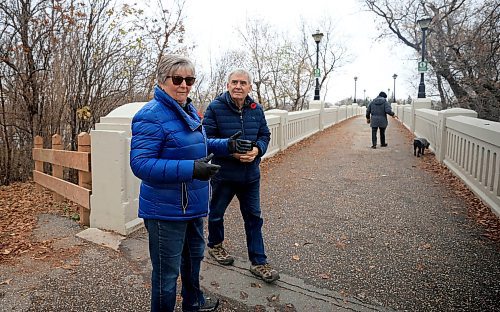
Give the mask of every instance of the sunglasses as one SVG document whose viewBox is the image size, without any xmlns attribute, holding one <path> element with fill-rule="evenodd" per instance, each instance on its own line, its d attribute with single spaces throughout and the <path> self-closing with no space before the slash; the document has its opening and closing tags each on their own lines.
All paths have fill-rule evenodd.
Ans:
<svg viewBox="0 0 500 312">
<path fill-rule="evenodd" d="M 181 85 L 183 81 L 185 81 L 187 86 L 192 86 L 195 82 L 196 78 L 194 77 L 190 77 L 172 76 L 168 76 L 165 78 L 171 78 L 174 85 Z"/>
</svg>

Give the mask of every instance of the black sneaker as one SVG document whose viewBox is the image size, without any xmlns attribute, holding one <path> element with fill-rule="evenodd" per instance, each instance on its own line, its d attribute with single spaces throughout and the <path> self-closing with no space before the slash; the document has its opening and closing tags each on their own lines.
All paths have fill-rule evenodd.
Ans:
<svg viewBox="0 0 500 312">
<path fill-rule="evenodd" d="M 183 309 L 183 312 L 207 312 L 216 311 L 217 308 L 219 304 L 219 299 L 215 298 L 207 297 L 206 296 L 204 305 L 202 306 L 197 310 L 187 310 Z"/>
<path fill-rule="evenodd" d="M 386 144 L 381 144 L 382 147 L 387 147 L 389 145 L 385 143 Z"/>
<path fill-rule="evenodd" d="M 219 299 L 217 298 L 206 297 L 204 305 L 197 311 L 202 312 L 208 312 L 215 311 L 217 308 L 219 304 Z"/>
<path fill-rule="evenodd" d="M 371 147 L 372 149 L 376 149 L 376 145 L 372 145 Z"/>
</svg>

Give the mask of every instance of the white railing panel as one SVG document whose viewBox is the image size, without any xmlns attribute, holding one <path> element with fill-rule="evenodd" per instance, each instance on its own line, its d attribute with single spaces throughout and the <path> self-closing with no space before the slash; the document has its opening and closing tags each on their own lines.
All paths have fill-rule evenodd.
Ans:
<svg viewBox="0 0 500 312">
<path fill-rule="evenodd" d="M 487 204 L 498 216 L 500 213 L 500 123 L 464 116 L 447 117 L 446 124 L 446 136 L 447 142 L 444 163 L 471 188 L 471 190 Z"/>
</svg>

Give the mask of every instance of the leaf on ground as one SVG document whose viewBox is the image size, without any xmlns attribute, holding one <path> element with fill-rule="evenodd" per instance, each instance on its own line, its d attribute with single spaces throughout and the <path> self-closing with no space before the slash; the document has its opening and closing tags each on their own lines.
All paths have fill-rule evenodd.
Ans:
<svg viewBox="0 0 500 312">
<path fill-rule="evenodd" d="M 274 295 L 272 295 L 268 297 L 266 297 L 267 301 L 270 302 L 279 302 L 280 300 L 280 294 L 276 295 L 272 294 Z"/>
<path fill-rule="evenodd" d="M 248 293 L 244 292 L 245 291 L 240 291 L 240 299 L 244 300 L 248 299 L 249 296 Z"/>
<path fill-rule="evenodd" d="M 323 279 L 330 279 L 330 275 L 325 273 L 321 273 L 323 274 L 319 274 L 318 276 Z"/>
<path fill-rule="evenodd" d="M 12 278 L 5 280 L 1 282 L 0 281 L 0 285 L 10 285 L 10 282 L 14 279 Z"/>
<path fill-rule="evenodd" d="M 298 261 L 300 260 L 300 257 L 297 255 L 293 255 L 292 258 L 293 260 Z"/>
</svg>

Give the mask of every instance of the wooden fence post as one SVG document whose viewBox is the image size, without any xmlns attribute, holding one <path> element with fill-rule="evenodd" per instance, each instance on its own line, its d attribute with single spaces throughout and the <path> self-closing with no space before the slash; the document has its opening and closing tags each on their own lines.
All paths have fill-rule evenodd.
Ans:
<svg viewBox="0 0 500 312">
<path fill-rule="evenodd" d="M 62 137 L 58 134 L 54 134 L 52 137 L 52 147 L 50 147 L 54 150 L 61 150 L 63 149 L 62 142 Z M 56 165 L 52 164 L 52 176 L 57 177 L 55 178 L 63 179 L 63 167 L 59 165 Z M 64 197 L 54 192 L 54 199 L 57 201 L 62 202 L 64 199 Z"/>
<path fill-rule="evenodd" d="M 41 149 L 43 148 L 43 138 L 40 136 L 36 136 L 34 139 L 34 148 Z M 35 165 L 34 169 L 37 171 L 43 172 L 43 162 L 41 161 L 35 161 Z"/>
<path fill-rule="evenodd" d="M 91 152 L 91 136 L 87 133 L 83 132 L 78 135 L 78 152 Z M 78 170 L 78 180 L 79 186 L 83 187 L 87 189 L 92 189 L 92 177 L 91 172 L 85 172 Z M 83 225 L 88 226 L 90 225 L 90 210 L 82 206 L 79 206 L 80 223 Z M 89 155 L 89 163 L 90 161 L 90 153 Z"/>
<path fill-rule="evenodd" d="M 41 149 L 43 149 L 43 137 L 37 135 L 34 139 L 34 148 Z M 44 172 L 44 165 L 43 161 L 35 161 L 34 165 L 34 169 L 35 171 Z M 42 188 L 38 183 L 35 183 L 37 191 L 38 190 L 43 190 L 43 186 Z"/>
</svg>

